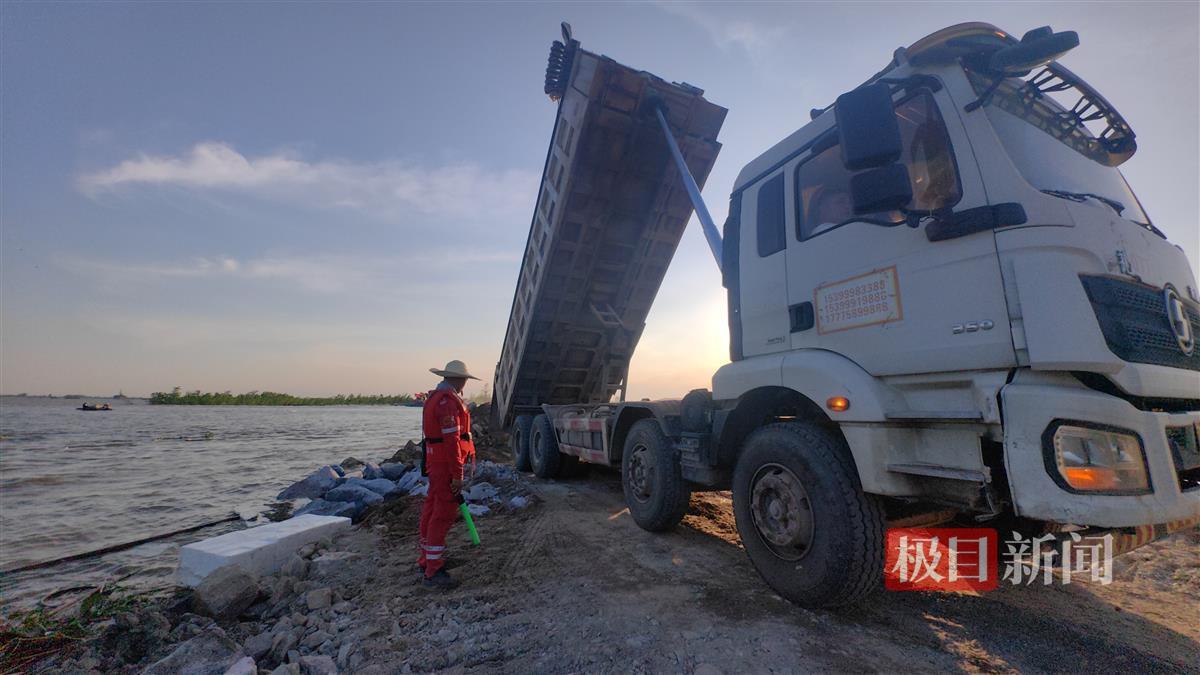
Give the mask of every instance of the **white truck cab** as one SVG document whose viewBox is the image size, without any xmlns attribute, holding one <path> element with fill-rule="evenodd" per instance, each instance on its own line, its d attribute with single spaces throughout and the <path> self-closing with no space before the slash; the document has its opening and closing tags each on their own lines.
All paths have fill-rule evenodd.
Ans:
<svg viewBox="0 0 1200 675">
<path fill-rule="evenodd" d="M 965 24 L 940 31 L 897 53 L 891 65 L 870 82 L 886 88 L 897 120 L 901 152 L 885 164 L 907 169 L 912 199 L 900 199 L 896 213 L 855 213 L 853 181 L 864 174 L 847 168 L 838 129 L 838 106 L 814 113 L 814 120 L 746 166 L 736 180 L 725 236 L 725 280 L 729 289 L 732 361 L 713 376 L 714 401 L 743 401 L 766 388 L 795 393 L 844 437 L 865 494 L 949 504 L 986 516 L 1009 515 L 1048 523 L 1117 528 L 1195 522 L 1200 513 L 1200 456 L 1195 449 L 1200 420 L 1200 352 L 1193 343 L 1200 328 L 1200 296 L 1184 253 L 1156 230 L 1117 168 L 1135 149 L 1132 132 L 1111 105 L 1066 69 L 1049 61 L 1002 74 L 987 70 L 984 57 L 1023 43 L 986 24 Z M 1064 93 L 1080 100 L 1072 109 L 1055 100 Z"/>
<path fill-rule="evenodd" d="M 661 530 L 680 522 L 690 489 L 732 489 L 739 534 L 756 569 L 778 593 L 803 605 L 830 606 L 858 601 L 880 584 L 885 527 L 898 524 L 935 524 L 959 516 L 989 526 L 1042 533 L 1069 530 L 1114 534 L 1118 552 L 1200 522 L 1200 297 L 1185 255 L 1153 225 L 1117 167 L 1137 150 L 1133 130 L 1107 100 L 1055 60 L 1078 43 L 1077 35 L 1037 28 L 1018 40 L 991 25 L 954 25 L 897 51 L 887 67 L 746 166 L 737 178 L 719 248 L 724 284 L 728 290 L 731 361 L 714 374 L 712 392 L 693 392 L 679 401 L 541 406 L 542 415 L 515 418 L 514 452 L 544 476 L 552 454 L 621 466 L 630 513 L 646 529 Z"/>
</svg>

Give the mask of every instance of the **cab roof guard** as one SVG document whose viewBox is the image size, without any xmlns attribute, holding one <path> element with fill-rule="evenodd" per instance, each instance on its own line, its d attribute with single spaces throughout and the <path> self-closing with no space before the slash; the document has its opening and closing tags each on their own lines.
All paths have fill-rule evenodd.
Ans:
<svg viewBox="0 0 1200 675">
<path fill-rule="evenodd" d="M 992 56 L 1002 49 L 1025 44 L 1053 34 L 1048 26 L 1030 30 L 1020 40 L 988 23 L 964 23 L 938 31 L 897 52 L 892 64 L 877 76 L 881 76 L 905 60 L 915 65 L 960 60 L 971 70 L 996 81 L 975 103 L 966 106 L 968 112 L 988 102 L 990 96 L 1001 83 L 1017 80 L 1023 83 L 1016 89 L 1022 103 L 1028 107 L 1053 93 L 1077 97 L 1073 105 L 1059 105 L 1064 109 L 1055 116 L 1055 123 L 1047 130 L 1063 140 L 1082 131 L 1095 137 L 1096 151 L 1089 153 L 1104 165 L 1116 167 L 1129 159 L 1136 151 L 1135 135 L 1131 127 L 1111 103 L 1081 78 L 1057 61 L 1051 61 L 1034 69 L 1032 73 L 1009 78 L 991 67 Z M 1092 132 L 1087 123 L 1102 122 L 1099 133 Z"/>
<path fill-rule="evenodd" d="M 1068 107 L 1055 100 L 1063 110 L 1055 116 L 1054 122 L 1047 131 L 1067 142 L 1072 135 L 1094 136 L 1095 147 L 1088 154 L 1106 166 L 1116 167 L 1128 160 L 1136 151 L 1136 135 L 1129 124 L 1110 102 L 1081 78 L 1055 60 L 1047 63 L 1026 79 L 998 75 L 988 67 L 989 58 L 1000 49 L 1021 44 L 1016 38 L 990 24 L 972 22 L 952 26 L 925 37 L 906 48 L 898 48 L 891 62 L 882 70 L 871 77 L 863 86 L 882 80 L 892 71 L 904 64 L 923 65 L 961 60 L 969 69 L 996 80 L 994 85 L 967 108 L 968 112 L 987 104 L 994 90 L 1007 80 L 1020 80 L 1018 95 L 1024 105 L 1029 106 L 1049 95 L 1072 91 L 1077 98 L 1074 104 Z M 812 120 L 832 108 L 831 104 L 823 108 L 814 108 L 811 113 Z M 1043 34 L 1050 28 L 1045 27 L 1026 32 L 1026 37 Z M 1087 125 L 1101 120 L 1103 126 L 1098 133 L 1093 132 Z"/>
</svg>

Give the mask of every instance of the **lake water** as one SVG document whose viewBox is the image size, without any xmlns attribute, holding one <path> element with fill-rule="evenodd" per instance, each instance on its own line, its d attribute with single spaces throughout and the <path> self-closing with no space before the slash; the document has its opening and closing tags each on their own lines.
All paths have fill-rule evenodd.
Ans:
<svg viewBox="0 0 1200 675">
<path fill-rule="evenodd" d="M 167 581 L 177 562 L 179 545 L 245 526 L 236 522 L 102 556 L 17 574 L 3 572 L 20 566 L 106 547 L 219 519 L 234 513 L 263 513 L 279 491 L 323 464 L 338 463 L 350 455 L 369 462 L 384 459 L 410 439 L 419 440 L 420 409 L 388 406 L 285 407 L 220 406 L 152 406 L 140 400 L 86 400 L 112 403 L 112 412 L 76 411 L 83 401 L 34 397 L 0 397 L 0 598 L 5 610 L 31 603 L 56 589 L 123 579 L 123 584 L 141 587 Z"/>
</svg>

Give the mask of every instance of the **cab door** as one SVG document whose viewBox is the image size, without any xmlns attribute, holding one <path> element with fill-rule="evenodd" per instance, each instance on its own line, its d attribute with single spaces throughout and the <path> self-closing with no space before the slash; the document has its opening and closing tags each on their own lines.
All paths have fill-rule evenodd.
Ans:
<svg viewBox="0 0 1200 675">
<path fill-rule="evenodd" d="M 786 176 L 782 168 L 745 187 L 741 195 L 740 229 L 738 247 L 738 273 L 740 301 L 741 358 L 786 351 L 791 348 L 787 311 L 788 299 L 787 271 Z"/>
<path fill-rule="evenodd" d="M 1010 367 L 1016 363 L 994 235 L 988 231 L 936 242 L 927 241 L 923 223 L 911 228 L 899 214 L 876 214 L 855 218 L 848 193 L 850 174 L 842 165 L 839 145 L 832 139 L 801 156 L 790 169 L 795 206 L 787 250 L 790 345 L 794 349 L 823 349 L 840 353 L 876 376 Z M 905 148 L 901 161 L 907 166 L 913 186 L 912 208 L 923 210 L 950 207 L 958 210 L 987 204 L 987 199 L 965 131 L 946 90 L 918 89 L 897 100 L 896 111 Z M 890 226 L 867 223 L 868 218 Z"/>
</svg>

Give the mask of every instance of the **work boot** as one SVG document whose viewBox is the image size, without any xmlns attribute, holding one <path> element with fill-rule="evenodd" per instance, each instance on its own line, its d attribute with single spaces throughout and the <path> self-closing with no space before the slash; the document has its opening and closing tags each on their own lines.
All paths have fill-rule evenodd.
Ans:
<svg viewBox="0 0 1200 675">
<path fill-rule="evenodd" d="M 455 588 L 459 585 L 459 582 L 451 578 L 444 569 L 440 569 L 431 577 L 426 577 L 423 581 L 423 585 L 427 588 L 445 591 Z"/>
</svg>

